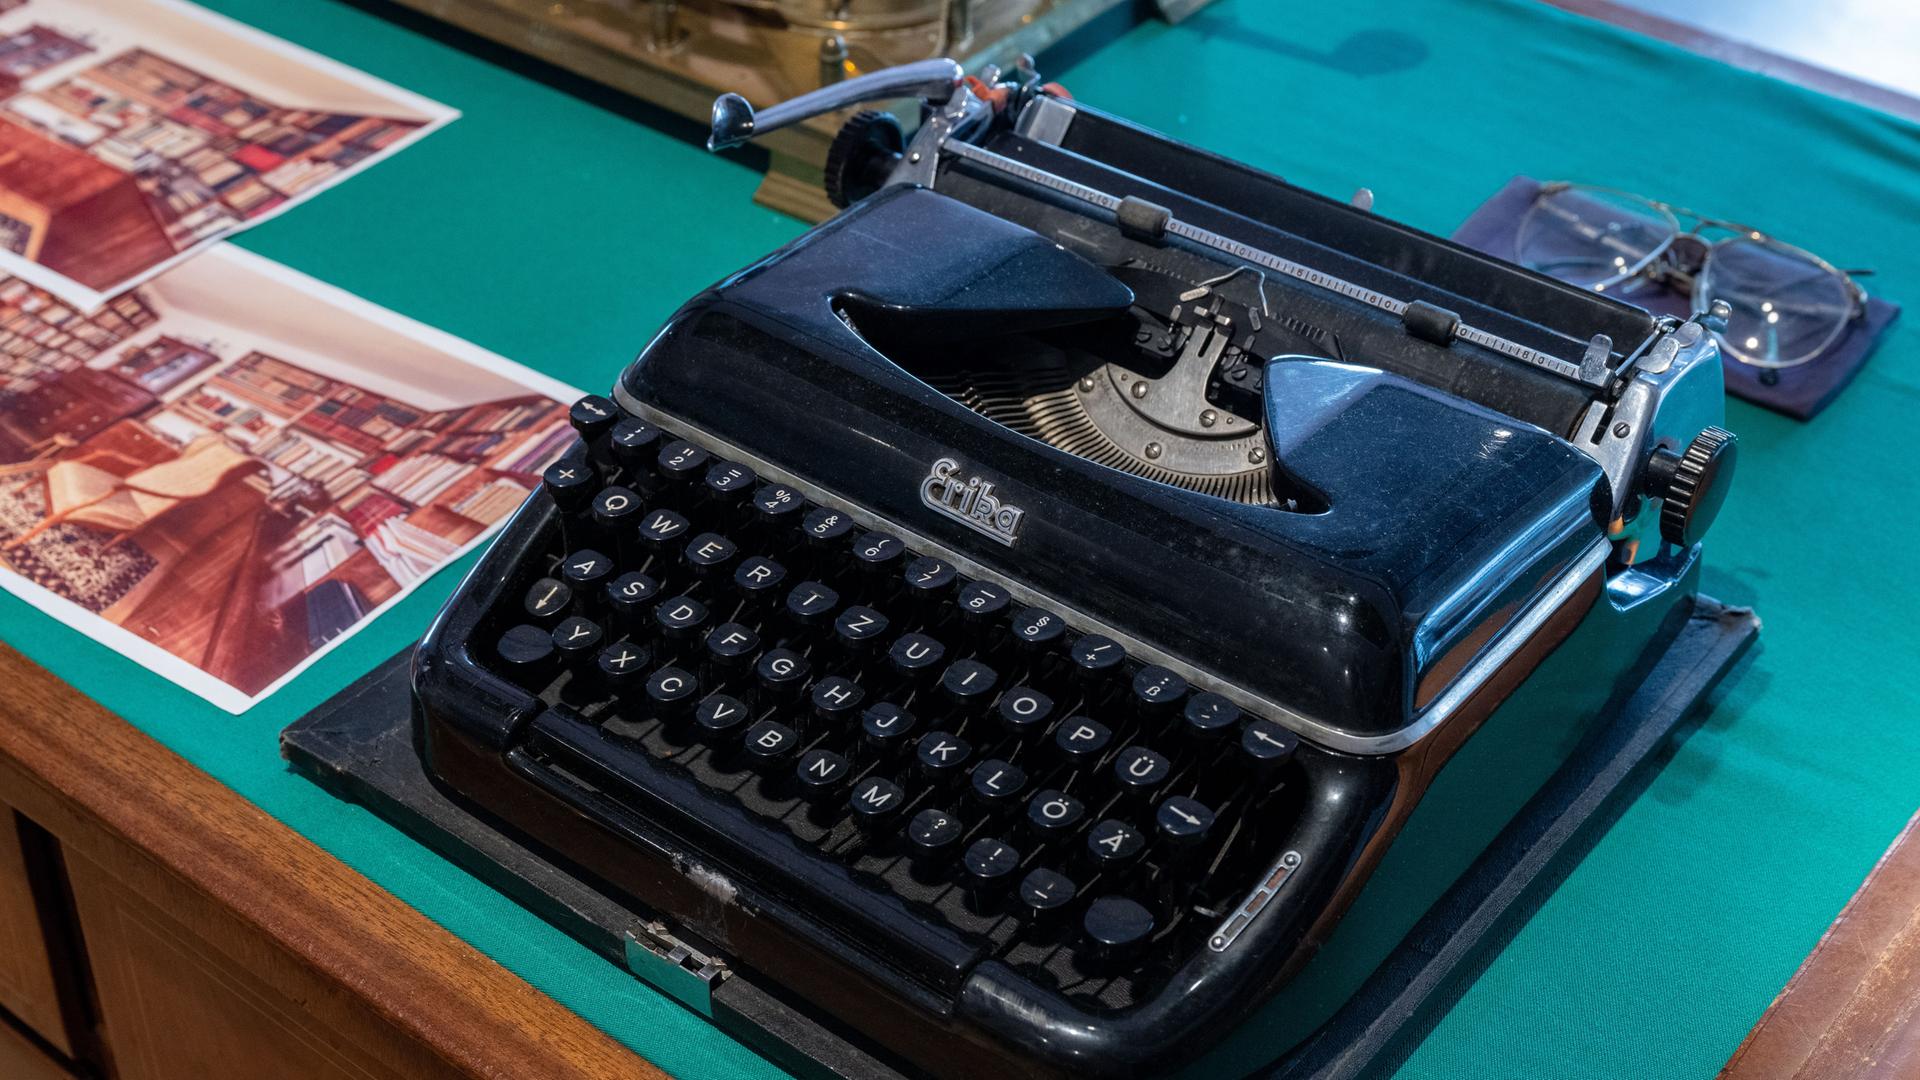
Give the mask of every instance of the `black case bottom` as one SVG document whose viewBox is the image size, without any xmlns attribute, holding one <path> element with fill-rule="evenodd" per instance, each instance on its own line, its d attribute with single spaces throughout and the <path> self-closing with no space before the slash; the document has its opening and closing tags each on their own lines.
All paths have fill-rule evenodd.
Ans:
<svg viewBox="0 0 1920 1080">
<path fill-rule="evenodd" d="M 1389 1074 L 1406 1057 L 1646 783 L 1676 743 L 1674 738 L 1756 639 L 1760 624 L 1753 612 L 1700 597 L 1683 631 L 1610 720 L 1599 726 L 1331 1020 L 1267 1073 L 1281 1080 L 1349 1080 Z M 282 731 L 282 752 L 295 769 L 338 796 L 360 803 L 621 967 L 627 967 L 629 938 L 645 939 L 650 918 L 598 892 L 455 803 L 430 782 L 413 747 L 408 650 L 400 653 Z M 903 1068 L 841 1024 L 811 1014 L 747 972 L 736 972 L 713 987 L 709 1014 L 716 1024 L 796 1076 L 883 1080 L 906 1076 Z"/>
</svg>

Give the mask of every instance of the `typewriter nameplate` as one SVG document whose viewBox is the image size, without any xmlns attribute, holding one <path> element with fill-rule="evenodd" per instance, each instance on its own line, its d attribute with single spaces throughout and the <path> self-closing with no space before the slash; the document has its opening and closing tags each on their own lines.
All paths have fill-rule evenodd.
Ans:
<svg viewBox="0 0 1920 1080">
<path fill-rule="evenodd" d="M 920 489 L 920 498 L 924 505 L 1010 548 L 1016 541 L 1025 510 L 1004 501 L 994 494 L 995 484 L 977 475 L 961 478 L 961 464 L 955 459 L 944 457 L 934 462 Z"/>
</svg>

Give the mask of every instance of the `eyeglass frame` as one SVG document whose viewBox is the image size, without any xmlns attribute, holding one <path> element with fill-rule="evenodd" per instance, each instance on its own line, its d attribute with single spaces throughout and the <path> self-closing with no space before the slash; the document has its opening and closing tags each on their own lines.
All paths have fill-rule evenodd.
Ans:
<svg viewBox="0 0 1920 1080">
<path fill-rule="evenodd" d="M 1661 260 L 1672 253 L 1679 240 L 1691 237 L 1706 246 L 1698 267 L 1703 268 L 1714 247 L 1739 239 L 1760 243 L 1800 258 L 1816 268 L 1839 278 L 1846 287 L 1851 306 L 1845 324 L 1863 321 L 1867 312 L 1868 293 L 1856 278 L 1873 274 L 1871 269 L 1843 270 L 1820 256 L 1749 225 L 1729 219 L 1715 218 L 1672 203 L 1620 188 L 1569 181 L 1557 180 L 1542 183 L 1532 199 L 1535 207 L 1544 199 L 1568 191 L 1587 191 L 1636 201 L 1658 210 L 1671 225 L 1670 233 L 1657 247 L 1620 273 L 1585 287 L 1597 292 L 1640 278 L 1686 293 L 1696 313 L 1705 311 L 1713 298 L 1700 299 L 1694 285 L 1699 269 L 1687 270 L 1668 258 L 1663 266 Z M 1806 360 L 1790 365 L 1759 365 L 1734 357 L 1742 365 L 1774 371 L 1809 363 L 1834 346 L 1841 336 L 1837 334 Z M 1709 240 L 1702 234 L 1708 229 L 1737 234 L 1718 240 Z M 1683 219 L 1694 221 L 1692 228 L 1682 228 Z"/>
</svg>

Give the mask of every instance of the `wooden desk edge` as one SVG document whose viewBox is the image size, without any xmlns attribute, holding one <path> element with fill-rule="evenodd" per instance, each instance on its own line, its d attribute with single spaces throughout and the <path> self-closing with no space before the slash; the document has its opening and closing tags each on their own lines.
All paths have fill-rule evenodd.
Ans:
<svg viewBox="0 0 1920 1080">
<path fill-rule="evenodd" d="M 1920 857 L 1920 814 L 1913 816 L 1799 968 L 1738 1047 L 1719 1076 L 1719 1080 L 1885 1080 L 1913 1076 L 1920 1059 Z"/>
<path fill-rule="evenodd" d="M 51 832 L 67 851 L 113 869 L 126 884 L 214 942 L 224 942 L 281 991 L 323 1020 L 384 1024 L 402 1061 L 423 1048 L 452 1074 L 511 1077 L 662 1077 L 664 1073 L 161 745 L 5 645 L 0 645 L 0 683 L 12 691 L 0 703 L 0 798 Z M 293 963 L 258 964 L 260 951 L 285 953 Z"/>
</svg>

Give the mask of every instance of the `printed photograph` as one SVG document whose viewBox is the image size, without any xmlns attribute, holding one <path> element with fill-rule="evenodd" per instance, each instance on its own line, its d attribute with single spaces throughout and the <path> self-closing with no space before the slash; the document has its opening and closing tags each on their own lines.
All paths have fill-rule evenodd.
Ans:
<svg viewBox="0 0 1920 1080">
<path fill-rule="evenodd" d="M 455 118 L 453 110 L 179 0 L 0 0 L 0 271 L 31 282 L 88 311 L 196 251 L 294 205 Z"/>
<path fill-rule="evenodd" d="M 0 279 L 0 585 L 228 709 L 240 712 L 472 545 L 520 504 L 573 437 L 563 403 L 576 395 L 564 385 L 231 245 L 220 245 L 88 313 L 20 279 Z"/>
</svg>

